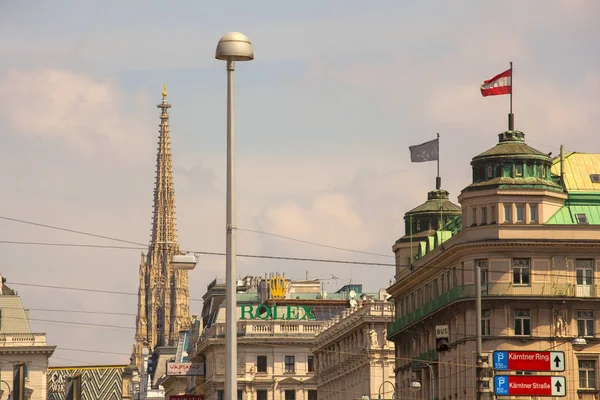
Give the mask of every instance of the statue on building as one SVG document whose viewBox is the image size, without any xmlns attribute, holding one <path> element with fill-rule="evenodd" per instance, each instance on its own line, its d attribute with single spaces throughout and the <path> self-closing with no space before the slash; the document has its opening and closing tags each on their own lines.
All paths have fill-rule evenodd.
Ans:
<svg viewBox="0 0 600 400">
<path fill-rule="evenodd" d="M 378 344 L 377 336 L 377 332 L 374 330 L 372 328 L 369 332 L 370 340 L 370 346 L 372 347 L 376 347 Z"/>
<path fill-rule="evenodd" d="M 555 332 L 555 336 L 562 337 L 567 335 L 567 326 L 566 322 L 563 317 L 561 312 L 559 312 L 556 317 Z"/>
</svg>

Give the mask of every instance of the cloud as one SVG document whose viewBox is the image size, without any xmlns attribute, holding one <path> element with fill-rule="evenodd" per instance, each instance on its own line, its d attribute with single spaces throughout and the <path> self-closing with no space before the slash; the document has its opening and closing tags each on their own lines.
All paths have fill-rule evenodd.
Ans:
<svg viewBox="0 0 600 400">
<path fill-rule="evenodd" d="M 135 94 L 127 96 L 112 80 L 95 78 L 87 75 L 74 73 L 67 70 L 46 69 L 22 71 L 13 69 L 4 73 L 0 80 L 0 90 L 6 98 L 11 98 L 1 110 L 3 118 L 15 134 L 28 135 L 46 140 L 58 140 L 73 150 L 82 152 L 86 156 L 97 153 L 104 147 L 122 156 L 136 157 L 135 146 L 148 146 L 149 113 L 143 109 L 144 99 Z"/>
</svg>

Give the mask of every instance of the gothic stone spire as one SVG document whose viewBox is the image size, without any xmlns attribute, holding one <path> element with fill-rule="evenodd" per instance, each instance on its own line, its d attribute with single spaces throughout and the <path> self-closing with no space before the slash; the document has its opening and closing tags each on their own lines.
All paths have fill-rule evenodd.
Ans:
<svg viewBox="0 0 600 400">
<path fill-rule="evenodd" d="M 136 324 L 136 333 L 134 349 L 134 362 L 139 368 L 142 363 L 141 351 L 144 346 L 150 347 L 150 352 L 159 346 L 175 346 L 180 330 L 186 329 L 189 322 L 189 304 L 188 271 L 170 269 L 170 261 L 174 255 L 180 253 L 177 239 L 172 159 L 169 130 L 169 116 L 167 110 L 172 106 L 166 102 L 166 86 L 162 86 L 162 103 L 156 106 L 161 109 L 156 171 L 151 238 L 147 255 L 142 254 L 139 273 L 138 312 Z"/>
</svg>

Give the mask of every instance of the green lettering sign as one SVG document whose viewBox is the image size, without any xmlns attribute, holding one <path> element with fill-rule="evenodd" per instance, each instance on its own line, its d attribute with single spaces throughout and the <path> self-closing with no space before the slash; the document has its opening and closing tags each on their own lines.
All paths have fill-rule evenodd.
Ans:
<svg viewBox="0 0 600 400">
<path fill-rule="evenodd" d="M 246 313 L 249 314 L 249 318 L 247 319 L 254 319 L 254 316 L 252 312 L 253 308 L 253 306 L 251 305 L 242 305 L 241 308 L 241 318 L 239 318 L 243 320 L 248 318 L 246 318 Z"/>
<path fill-rule="evenodd" d="M 276 304 L 271 307 L 265 304 L 259 305 L 255 310 L 254 306 L 247 304 L 242 304 L 240 312 L 240 320 L 253 320 L 257 319 L 262 320 L 316 320 L 316 315 L 314 311 L 314 306 L 308 305 L 303 305 L 299 306 L 293 305 L 286 305 L 284 309 L 278 308 Z"/>
</svg>

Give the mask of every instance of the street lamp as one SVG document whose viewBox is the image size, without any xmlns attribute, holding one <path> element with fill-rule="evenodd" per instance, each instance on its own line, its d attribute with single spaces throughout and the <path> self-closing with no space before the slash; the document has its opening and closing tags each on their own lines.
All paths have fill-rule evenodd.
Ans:
<svg viewBox="0 0 600 400">
<path fill-rule="evenodd" d="M 430 377 L 431 395 L 431 399 L 435 399 L 435 395 L 436 391 L 435 386 L 435 376 L 434 371 L 432 365 L 426 362 L 418 360 L 420 361 L 418 362 L 424 365 L 425 365 L 429 368 L 430 372 Z M 416 391 L 420 390 L 421 386 L 420 382 L 415 382 L 418 383 L 418 389 L 416 389 Z M 412 387 L 412 381 L 411 383 L 411 389 Z"/>
<path fill-rule="evenodd" d="M 235 233 L 234 170 L 235 166 L 234 159 L 235 134 L 234 127 L 234 77 L 235 61 L 248 61 L 254 58 L 253 48 L 249 39 L 244 35 L 238 32 L 231 32 L 224 35 L 219 41 L 216 50 L 215 58 L 226 61 L 227 79 L 227 191 L 226 214 L 226 331 L 225 335 L 226 343 L 225 400 L 233 400 L 237 398 L 237 338 L 236 334 L 237 324 L 236 301 L 236 262 Z"/>
<path fill-rule="evenodd" d="M 392 382 L 388 381 L 384 381 L 380 386 L 378 392 L 378 400 L 382 400 L 382 394 L 381 390 L 383 387 L 385 383 L 389 383 L 392 387 L 393 388 L 393 392 L 392 399 L 396 400 L 396 396 L 397 392 L 401 392 L 402 393 L 409 398 L 410 398 L 410 396 L 408 392 L 404 389 L 396 388 L 396 387 Z M 418 381 L 411 379 L 411 381 L 409 385 L 409 388 L 410 392 L 417 392 L 421 390 L 421 385 Z"/>
<path fill-rule="evenodd" d="M 170 267 L 176 270 L 193 270 L 197 264 L 197 260 L 195 254 L 181 254 L 179 255 L 174 255 L 171 260 Z"/>
<path fill-rule="evenodd" d="M 2 380 L 0 380 L 0 382 L 6 384 L 6 385 L 8 389 L 8 395 L 7 400 L 10 400 L 12 396 L 11 389 L 9 385 L 6 381 Z M 4 392 L 2 391 L 4 390 L 0 389 L 0 398 L 2 397 Z M 1 387 L 1 383 L 0 385 Z"/>
<path fill-rule="evenodd" d="M 573 339 L 572 344 L 572 348 L 573 346 L 574 350 L 582 350 L 587 346 L 587 342 L 585 338 L 581 337 L 576 337 L 578 338 Z"/>
</svg>

